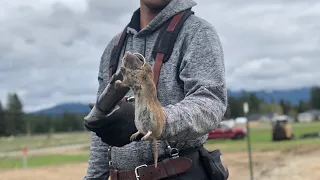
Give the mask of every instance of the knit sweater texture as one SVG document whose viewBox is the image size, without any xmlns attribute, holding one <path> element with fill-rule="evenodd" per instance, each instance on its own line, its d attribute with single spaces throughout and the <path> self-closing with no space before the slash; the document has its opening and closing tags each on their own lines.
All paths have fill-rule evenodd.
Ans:
<svg viewBox="0 0 320 180">
<path fill-rule="evenodd" d="M 218 35 L 214 27 L 204 19 L 197 17 L 195 11 L 195 15 L 192 15 L 187 19 L 176 40 L 172 54 L 167 62 L 162 66 L 157 87 L 158 98 L 163 107 L 166 117 L 166 123 L 162 134 L 158 141 L 159 156 L 164 155 L 166 148 L 165 139 L 169 142 L 171 146 L 180 149 L 195 147 L 199 146 L 205 143 L 208 133 L 214 130 L 222 119 L 227 107 L 227 94 L 225 78 L 224 56 L 222 46 Z M 155 61 L 152 55 L 153 47 L 163 23 L 179 12 L 196 6 L 196 2 L 192 0 L 172 0 L 145 28 L 139 29 L 129 25 L 126 31 L 129 37 L 121 52 L 120 61 L 125 51 L 136 52 L 143 54 L 148 62 L 153 66 Z M 135 167 L 149 162 L 153 162 L 153 148 L 151 141 L 132 142 L 122 147 L 112 147 L 111 156 L 113 167 L 119 170 L 134 170 Z M 105 179 L 109 176 L 108 153 L 108 145 L 102 142 L 93 132 L 88 165 L 87 173 L 84 180 L 92 180 Z M 109 62 L 112 49 L 120 35 L 120 33 L 113 37 L 107 46 L 101 58 L 98 76 L 99 86 L 97 96 L 99 96 L 107 85 L 109 80 Z M 131 21 L 137 16 L 139 9 L 134 14 Z M 132 91 L 127 95 L 133 95 Z"/>
</svg>

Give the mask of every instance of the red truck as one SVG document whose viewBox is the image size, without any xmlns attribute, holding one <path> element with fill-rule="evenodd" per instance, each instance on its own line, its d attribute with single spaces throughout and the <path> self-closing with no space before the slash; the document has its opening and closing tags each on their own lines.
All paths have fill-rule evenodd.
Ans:
<svg viewBox="0 0 320 180">
<path fill-rule="evenodd" d="M 238 128 L 232 127 L 232 128 L 224 124 L 220 123 L 217 128 L 208 135 L 208 139 L 236 139 L 234 140 L 244 139 L 244 138 L 246 135 L 246 129 L 244 128 Z"/>
</svg>

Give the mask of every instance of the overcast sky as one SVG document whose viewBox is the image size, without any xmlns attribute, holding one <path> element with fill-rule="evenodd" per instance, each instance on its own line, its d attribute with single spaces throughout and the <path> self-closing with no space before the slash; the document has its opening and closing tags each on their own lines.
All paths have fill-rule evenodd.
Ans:
<svg viewBox="0 0 320 180">
<path fill-rule="evenodd" d="M 24 110 L 28 112 L 52 106 L 59 103 L 68 102 L 79 102 L 86 103 L 94 101 L 98 85 L 97 75 L 100 58 L 106 45 L 113 36 L 121 30 L 130 19 L 133 11 L 138 8 L 139 0 L 119 0 L 115 1 L 103 0 L 0 0 L 0 101 L 5 105 L 8 92 L 17 92 L 24 105 Z M 227 85 L 229 89 L 266 90 L 296 88 L 320 84 L 320 1 L 316 0 L 195 0 L 199 4 L 193 9 L 197 15 L 207 20 L 216 28 L 222 41 L 225 54 Z"/>
</svg>

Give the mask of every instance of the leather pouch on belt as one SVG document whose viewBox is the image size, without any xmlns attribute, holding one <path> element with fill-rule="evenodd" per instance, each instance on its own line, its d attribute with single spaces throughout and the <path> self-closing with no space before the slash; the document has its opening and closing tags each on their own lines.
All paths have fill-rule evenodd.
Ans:
<svg viewBox="0 0 320 180">
<path fill-rule="evenodd" d="M 210 152 L 204 148 L 200 148 L 202 149 L 199 149 L 200 155 L 206 171 L 210 180 L 227 180 L 229 175 L 228 171 L 223 165 L 221 159 L 221 154 L 220 150 L 217 149 L 211 152 Z"/>
</svg>

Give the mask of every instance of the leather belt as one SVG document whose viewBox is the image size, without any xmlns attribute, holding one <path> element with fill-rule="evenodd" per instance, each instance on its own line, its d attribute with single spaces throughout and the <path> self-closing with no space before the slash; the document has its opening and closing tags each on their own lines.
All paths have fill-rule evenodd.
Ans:
<svg viewBox="0 0 320 180">
<path fill-rule="evenodd" d="M 181 173 L 185 172 L 190 168 L 192 164 L 192 160 L 186 157 L 183 157 L 179 156 L 181 157 L 169 158 L 165 159 L 158 163 L 158 167 L 156 168 L 152 165 L 143 165 L 136 167 L 134 171 L 130 171 L 120 170 L 110 169 L 110 179 L 113 180 L 157 180 L 169 177 L 175 176 Z"/>
</svg>

